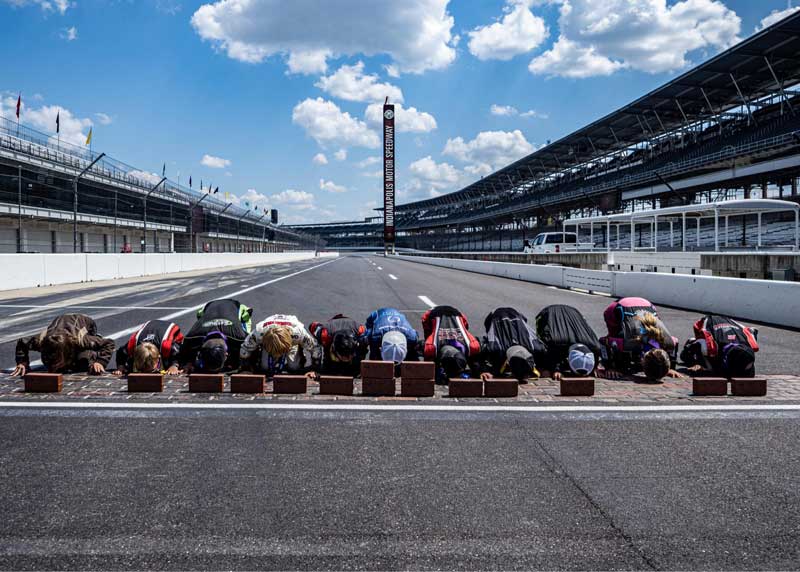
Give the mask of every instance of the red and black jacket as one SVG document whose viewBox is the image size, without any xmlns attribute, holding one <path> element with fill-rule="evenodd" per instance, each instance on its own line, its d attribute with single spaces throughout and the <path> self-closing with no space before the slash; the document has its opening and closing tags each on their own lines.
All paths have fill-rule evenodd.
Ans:
<svg viewBox="0 0 800 572">
<path fill-rule="evenodd" d="M 166 369 L 179 363 L 178 357 L 181 351 L 184 337 L 178 325 L 174 323 L 160 320 L 153 320 L 146 323 L 137 331 L 132 334 L 125 345 L 121 346 L 117 351 L 116 359 L 118 368 L 132 371 L 134 350 L 140 343 L 151 343 L 159 347 L 163 367 Z"/>
<path fill-rule="evenodd" d="M 732 344 L 748 345 L 755 353 L 760 349 L 753 330 L 726 316 L 714 315 L 706 315 L 694 324 L 695 339 L 705 340 L 708 358 L 713 360 L 720 356 L 725 346 Z"/>
<path fill-rule="evenodd" d="M 469 331 L 469 325 L 467 317 L 456 308 L 448 306 L 437 306 L 423 314 L 422 319 L 423 330 L 425 339 L 424 346 L 424 360 L 429 361 L 436 361 L 440 347 L 450 341 L 456 341 L 465 348 L 464 353 L 467 358 L 476 359 L 481 350 L 480 342 Z"/>
</svg>

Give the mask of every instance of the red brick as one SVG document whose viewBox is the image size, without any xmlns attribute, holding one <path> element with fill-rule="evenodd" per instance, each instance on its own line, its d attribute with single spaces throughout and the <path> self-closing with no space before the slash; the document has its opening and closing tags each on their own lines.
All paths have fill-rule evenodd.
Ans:
<svg viewBox="0 0 800 572">
<path fill-rule="evenodd" d="M 580 377 L 576 378 L 563 378 L 560 382 L 560 395 L 573 397 L 578 396 L 593 396 L 595 393 L 595 379 L 592 377 Z"/>
<path fill-rule="evenodd" d="M 693 380 L 693 394 L 699 396 L 725 396 L 727 393 L 727 379 L 714 377 L 695 377 Z"/>
<path fill-rule="evenodd" d="M 394 378 L 389 379 L 377 378 L 362 378 L 362 395 L 369 396 L 394 396 L 396 391 Z"/>
<path fill-rule="evenodd" d="M 484 381 L 484 397 L 517 397 L 519 392 L 519 382 L 515 379 L 503 379 L 499 378 Z"/>
<path fill-rule="evenodd" d="M 303 375 L 275 375 L 273 378 L 273 393 L 294 394 L 305 394 L 307 391 L 307 378 Z"/>
<path fill-rule="evenodd" d="M 448 397 L 483 397 L 484 382 L 480 379 L 459 379 L 451 378 L 449 382 Z"/>
<path fill-rule="evenodd" d="M 432 362 L 408 361 L 410 362 L 401 362 L 401 377 L 404 379 L 414 379 L 427 380 L 435 378 L 435 364 Z"/>
<path fill-rule="evenodd" d="M 401 396 L 408 397 L 434 397 L 435 389 L 434 379 L 425 379 L 405 378 L 405 377 L 401 379 Z"/>
<path fill-rule="evenodd" d="M 245 393 L 249 394 L 256 393 L 265 393 L 265 376 L 256 374 L 235 374 L 230 376 L 230 389 L 231 393 Z"/>
<path fill-rule="evenodd" d="M 153 373 L 132 373 L 128 375 L 127 382 L 127 388 L 128 392 L 163 392 L 164 386 L 163 374 Z"/>
<path fill-rule="evenodd" d="M 363 378 L 389 380 L 394 378 L 395 367 L 393 362 L 389 362 L 376 360 L 363 360 L 361 363 L 361 377 Z"/>
<path fill-rule="evenodd" d="M 767 380 L 762 377 L 755 377 L 751 378 L 731 378 L 731 395 L 738 396 L 749 396 L 753 397 L 758 396 L 765 396 L 767 392 Z"/>
<path fill-rule="evenodd" d="M 353 395 L 354 391 L 354 380 L 352 377 L 340 376 L 320 376 L 319 381 L 320 395 Z"/>
<path fill-rule="evenodd" d="M 60 392 L 62 389 L 63 379 L 63 375 L 58 373 L 27 373 L 24 378 L 25 392 Z"/>
<path fill-rule="evenodd" d="M 224 389 L 224 378 L 222 374 L 191 374 L 189 377 L 189 392 L 222 392 Z"/>
</svg>

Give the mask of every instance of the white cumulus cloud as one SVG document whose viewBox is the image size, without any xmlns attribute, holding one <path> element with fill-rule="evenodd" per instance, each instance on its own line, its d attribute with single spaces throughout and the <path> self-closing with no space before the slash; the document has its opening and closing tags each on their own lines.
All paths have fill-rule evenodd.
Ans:
<svg viewBox="0 0 800 572">
<path fill-rule="evenodd" d="M 98 112 L 99 113 L 95 113 L 95 117 L 96 117 L 98 122 L 102 125 L 109 125 L 113 122 L 113 118 L 107 114 L 106 113 Z"/>
<path fill-rule="evenodd" d="M 414 107 L 405 108 L 399 103 L 395 105 L 395 126 L 398 132 L 426 133 L 435 130 L 437 127 L 436 119 L 429 113 L 418 110 Z M 378 126 L 383 124 L 383 107 L 382 103 L 369 104 L 365 112 L 365 118 L 369 124 Z"/>
<path fill-rule="evenodd" d="M 317 153 L 312 159 L 313 163 L 320 165 L 324 165 L 328 164 L 328 160 L 325 154 L 321 153 Z"/>
<path fill-rule="evenodd" d="M 539 112 L 535 110 L 529 110 L 521 113 L 515 106 L 492 104 L 490 107 L 490 114 L 497 116 L 518 116 L 524 118 L 529 118 L 546 119 L 549 117 L 547 114 Z"/>
<path fill-rule="evenodd" d="M 332 96 L 349 101 L 366 102 L 383 102 L 387 95 L 392 102 L 403 102 L 403 95 L 401 89 L 389 83 L 381 83 L 378 76 L 373 74 L 363 74 L 364 63 L 360 61 L 353 65 L 342 65 L 337 71 L 330 75 L 321 77 L 315 86 Z"/>
<path fill-rule="evenodd" d="M 319 98 L 314 99 L 308 98 L 297 104 L 293 110 L 292 120 L 296 124 L 304 128 L 307 134 L 313 138 L 321 145 L 334 145 L 339 147 L 356 146 L 371 148 L 379 148 L 380 142 L 378 134 L 373 131 L 362 121 L 341 110 L 335 103 Z"/>
<path fill-rule="evenodd" d="M 498 22 L 476 28 L 469 32 L 469 38 L 468 47 L 470 52 L 480 60 L 509 60 L 517 55 L 526 53 L 538 47 L 548 37 L 548 30 L 543 19 L 533 14 L 529 8 L 533 0 L 508 0 L 504 9 L 504 16 Z"/>
<path fill-rule="evenodd" d="M 201 165 L 211 168 L 215 168 L 220 169 L 229 167 L 231 164 L 230 160 L 208 154 L 204 154 L 201 160 Z"/>
<path fill-rule="evenodd" d="M 83 146 L 85 144 L 89 129 L 94 125 L 90 118 L 78 118 L 70 110 L 54 105 L 47 105 L 37 108 L 28 108 L 24 103 L 24 98 L 21 116 L 23 121 L 42 131 L 54 134 L 52 138 L 56 138 L 56 118 L 59 117 L 60 127 L 60 137 L 61 141 Z M 16 104 L 16 98 L 14 98 L 14 107 Z M 7 107 L 14 109 L 11 105 Z"/>
<path fill-rule="evenodd" d="M 531 61 L 528 69 L 535 74 L 579 78 L 608 75 L 624 68 L 653 73 L 674 71 L 689 66 L 688 53 L 701 49 L 714 51 L 724 49 L 739 41 L 741 18 L 719 0 L 682 0 L 668 5 L 666 0 L 552 0 L 561 4 L 559 20 L 559 37 L 551 48 Z"/>
<path fill-rule="evenodd" d="M 294 74 L 302 74 L 307 75 L 323 73 L 327 72 L 327 59 L 332 55 L 329 50 L 321 49 L 323 50 L 295 51 L 290 53 L 287 62 L 288 72 Z"/>
<path fill-rule="evenodd" d="M 301 191 L 290 189 L 288 189 L 269 197 L 272 203 L 286 206 L 300 210 L 305 209 L 310 209 L 314 208 L 314 203 L 315 199 L 314 195 L 305 191 Z"/>
<path fill-rule="evenodd" d="M 450 156 L 467 164 L 464 170 L 473 175 L 484 175 L 515 161 L 533 152 L 536 147 L 528 142 L 520 130 L 508 131 L 487 131 L 478 133 L 474 139 L 466 142 L 461 136 L 447 140 L 442 155 Z"/>
<path fill-rule="evenodd" d="M 455 21 L 447 11 L 448 0 L 405 0 L 400 4 L 393 0 L 342 0 L 334 1 L 304 0 L 219 0 L 201 5 L 192 16 L 192 25 L 201 38 L 212 43 L 233 59 L 248 62 L 260 62 L 273 55 L 280 54 L 288 55 L 290 71 L 297 73 L 320 73 L 325 70 L 327 58 L 362 54 L 366 56 L 389 55 L 395 70 L 407 73 L 418 73 L 447 67 L 455 58 L 455 41 L 451 31 Z"/>
<path fill-rule="evenodd" d="M 343 161 L 346 160 L 347 156 L 347 150 L 345 149 L 340 149 L 333 154 L 335 159 L 339 161 Z"/>
<path fill-rule="evenodd" d="M 45 12 L 57 12 L 62 15 L 65 14 L 70 5 L 69 0 L 0 0 L 0 3 L 5 3 L 18 8 L 30 5 L 34 6 L 38 6 Z"/>
<path fill-rule="evenodd" d="M 332 181 L 327 181 L 320 178 L 319 185 L 320 190 L 322 190 L 333 193 L 343 193 L 347 192 L 347 188 L 344 186 L 336 184 Z"/>
<path fill-rule="evenodd" d="M 783 10 L 775 10 L 761 20 L 758 26 L 756 26 L 755 31 L 757 32 L 776 23 L 781 20 L 800 10 L 800 6 L 791 7 L 791 6 Z"/>
</svg>

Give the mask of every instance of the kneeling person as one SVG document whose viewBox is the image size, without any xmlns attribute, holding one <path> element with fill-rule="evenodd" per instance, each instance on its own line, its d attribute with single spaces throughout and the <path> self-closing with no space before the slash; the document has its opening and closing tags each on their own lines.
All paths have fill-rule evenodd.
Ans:
<svg viewBox="0 0 800 572">
<path fill-rule="evenodd" d="M 146 323 L 137 331 L 132 334 L 127 342 L 118 349 L 116 355 L 117 368 L 113 373 L 117 375 L 124 375 L 131 372 L 138 373 L 156 373 L 165 369 L 165 373 L 169 375 L 175 375 L 179 373 L 179 357 L 184 339 L 178 324 L 161 320 L 153 320 Z"/>
<path fill-rule="evenodd" d="M 357 323 L 356 321 L 341 314 L 338 314 L 328 321 L 323 323 L 317 322 L 312 323 L 309 330 L 322 348 L 322 362 L 318 372 L 329 375 L 340 375 L 356 377 L 360 372 L 361 363 L 366 353 L 365 326 Z"/>
<path fill-rule="evenodd" d="M 437 306 L 422 315 L 423 332 L 425 337 L 424 350 L 424 360 L 436 362 L 436 380 L 440 383 L 446 383 L 451 378 L 466 378 L 470 377 L 469 371 L 479 371 L 480 343 L 469 330 L 469 324 L 466 316 L 456 308 L 449 306 Z"/>
<path fill-rule="evenodd" d="M 674 369 L 676 363 L 678 342 L 669 332 L 658 316 L 656 309 L 648 300 L 642 298 L 628 297 L 611 303 L 604 312 L 604 320 L 608 329 L 608 335 L 600 340 L 605 348 L 609 365 L 607 377 L 614 378 L 619 376 L 619 372 L 630 373 L 643 372 L 649 381 L 656 382 L 666 376 L 676 378 L 684 377 Z"/>
<path fill-rule="evenodd" d="M 482 350 L 485 372 L 480 376 L 485 379 L 495 376 L 510 376 L 523 383 L 530 377 L 538 377 L 537 363 L 542 362 L 546 357 L 546 348 L 535 331 L 528 323 L 526 316 L 515 309 L 505 307 L 496 309 L 487 316 L 484 323 L 486 334 L 483 339 Z"/>
<path fill-rule="evenodd" d="M 411 325 L 407 318 L 399 310 L 392 308 L 381 308 L 371 313 L 366 320 L 366 329 L 365 338 L 369 346 L 369 359 L 376 360 L 391 361 L 398 364 L 404 361 L 419 361 L 419 340 L 418 333 Z"/>
<path fill-rule="evenodd" d="M 232 299 L 221 299 L 210 302 L 197 313 L 197 320 L 185 337 L 181 352 L 180 363 L 189 371 L 212 373 L 238 369 L 240 349 L 245 339 L 252 329 L 252 309 Z"/>
<path fill-rule="evenodd" d="M 757 330 L 743 325 L 729 317 L 717 315 L 706 315 L 694 324 L 694 337 L 687 341 L 681 354 L 681 359 L 692 372 L 706 372 L 710 374 L 725 377 L 753 377 L 755 373 L 755 352 L 760 351 L 757 339 Z"/>
<path fill-rule="evenodd" d="M 321 347 L 295 315 L 274 314 L 258 324 L 255 329 L 245 340 L 241 347 L 240 356 L 243 369 L 263 373 L 269 376 L 282 373 L 297 374 L 305 373 L 310 377 L 314 376 L 312 370 L 319 366 L 321 359 Z"/>
<path fill-rule="evenodd" d="M 601 355 L 601 347 L 598 337 L 583 316 L 576 308 L 566 305 L 552 305 L 544 308 L 536 317 L 537 332 L 547 349 L 546 358 L 542 364 L 542 375 L 546 377 L 551 376 L 555 381 L 560 381 L 563 373 L 571 373 L 581 376 L 591 376 Z"/>
</svg>

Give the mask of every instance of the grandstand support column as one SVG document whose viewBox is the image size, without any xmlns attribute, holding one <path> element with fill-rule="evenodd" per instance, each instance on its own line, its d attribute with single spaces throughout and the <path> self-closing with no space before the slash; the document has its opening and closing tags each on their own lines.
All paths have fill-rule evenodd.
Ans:
<svg viewBox="0 0 800 572">
<path fill-rule="evenodd" d="M 795 240 L 794 251 L 800 251 L 800 209 L 795 209 Z"/>
<path fill-rule="evenodd" d="M 607 219 L 606 230 L 606 247 L 607 252 L 610 252 L 611 248 L 611 226 L 610 219 Z"/>
<path fill-rule="evenodd" d="M 654 215 L 653 222 L 653 229 L 651 234 L 653 247 L 654 248 L 654 252 L 658 253 L 658 217 Z"/>
<path fill-rule="evenodd" d="M 635 222 L 632 216 L 631 218 L 630 229 L 630 250 L 632 253 L 635 249 Z"/>
<path fill-rule="evenodd" d="M 19 164 L 18 171 L 18 228 L 17 251 L 18 253 L 23 252 L 23 232 L 22 209 L 22 166 Z"/>
<path fill-rule="evenodd" d="M 685 252 L 686 250 L 686 229 L 687 231 L 686 222 L 686 212 L 682 213 L 682 251 Z"/>
<path fill-rule="evenodd" d="M 797 194 L 797 177 L 793 177 L 791 183 L 791 196 L 796 198 Z"/>
<path fill-rule="evenodd" d="M 78 253 L 78 223 L 77 219 L 78 201 L 78 181 L 99 161 L 106 155 L 102 153 L 96 158 L 76 176 L 73 179 L 73 239 L 73 253 Z"/>
<path fill-rule="evenodd" d="M 715 232 L 714 240 L 715 252 L 719 252 L 719 215 L 718 208 L 714 207 L 714 234 Z"/>
<path fill-rule="evenodd" d="M 593 251 L 594 249 L 594 226 L 593 221 L 590 221 L 590 250 Z M 565 237 L 564 240 L 566 240 Z"/>
<path fill-rule="evenodd" d="M 674 222 L 671 218 L 669 222 L 670 226 L 670 247 L 674 249 Z"/>
</svg>

